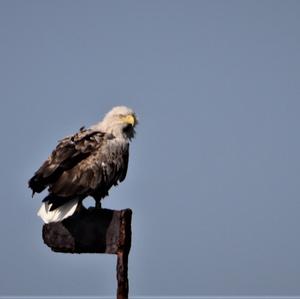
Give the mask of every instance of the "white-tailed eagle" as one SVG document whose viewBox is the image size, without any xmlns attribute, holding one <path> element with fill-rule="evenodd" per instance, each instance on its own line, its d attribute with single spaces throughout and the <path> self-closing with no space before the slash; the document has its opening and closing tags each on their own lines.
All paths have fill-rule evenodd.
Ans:
<svg viewBox="0 0 300 299">
<path fill-rule="evenodd" d="M 103 120 L 87 129 L 82 128 L 75 134 L 62 139 L 49 157 L 35 173 L 28 183 L 34 194 L 35 192 L 39 193 L 48 187 L 49 194 L 44 198 L 43 203 L 37 214 L 45 221 L 45 223 L 60 221 L 74 213 L 77 207 L 81 205 L 83 199 L 90 195 L 96 200 L 96 207 L 101 207 L 100 200 L 107 196 L 110 188 L 125 179 L 127 171 L 129 154 L 129 143 L 134 136 L 135 132 L 134 128 L 137 123 L 137 119 L 135 113 L 131 109 L 124 106 L 119 106 L 114 108 L 106 114 Z"/>
</svg>

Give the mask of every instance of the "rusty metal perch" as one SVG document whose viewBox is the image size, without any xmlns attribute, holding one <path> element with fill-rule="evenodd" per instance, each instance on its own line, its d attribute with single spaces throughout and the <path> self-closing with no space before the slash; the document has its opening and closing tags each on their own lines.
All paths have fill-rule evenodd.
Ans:
<svg viewBox="0 0 300 299">
<path fill-rule="evenodd" d="M 129 284 L 128 283 L 128 257 L 131 245 L 131 225 L 132 211 L 128 209 L 118 211 L 114 210 L 89 208 L 89 209 L 83 208 L 78 212 L 64 220 L 60 222 L 45 224 L 43 227 L 43 237 L 44 243 L 56 252 L 71 253 L 104 253 L 117 255 L 117 299 L 128 299 Z"/>
</svg>

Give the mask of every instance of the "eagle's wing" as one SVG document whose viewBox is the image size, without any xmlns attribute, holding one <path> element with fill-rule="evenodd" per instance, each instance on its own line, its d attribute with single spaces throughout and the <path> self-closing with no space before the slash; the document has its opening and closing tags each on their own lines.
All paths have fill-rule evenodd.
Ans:
<svg viewBox="0 0 300 299">
<path fill-rule="evenodd" d="M 71 197 L 75 195 L 94 195 L 105 196 L 107 192 L 112 186 L 125 179 L 128 165 L 128 158 L 129 144 L 119 144 L 115 139 L 103 138 L 102 142 L 99 145 L 89 156 L 79 162 L 72 168 L 63 172 L 63 174 L 50 186 L 49 191 L 57 196 L 64 197 Z"/>
<path fill-rule="evenodd" d="M 77 133 L 75 135 L 69 136 L 59 141 L 59 143 L 47 160 L 43 164 L 37 171 L 33 177 L 29 181 L 29 186 L 33 191 L 33 193 L 36 192 L 40 193 L 49 185 L 56 181 L 63 173 L 65 171 L 73 167 L 89 156 L 100 146 L 104 139 L 105 133 L 97 131 L 88 130 L 84 130 Z"/>
</svg>

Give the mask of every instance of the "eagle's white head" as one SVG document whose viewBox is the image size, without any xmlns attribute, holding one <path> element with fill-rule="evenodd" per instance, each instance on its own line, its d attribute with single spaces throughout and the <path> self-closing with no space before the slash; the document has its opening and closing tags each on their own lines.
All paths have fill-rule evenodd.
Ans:
<svg viewBox="0 0 300 299">
<path fill-rule="evenodd" d="M 110 133 L 119 138 L 123 138 L 131 140 L 135 136 L 135 131 L 134 129 L 138 122 L 135 112 L 131 109 L 125 106 L 116 106 L 109 111 L 105 116 L 101 122 L 91 128 L 108 133 Z"/>
</svg>

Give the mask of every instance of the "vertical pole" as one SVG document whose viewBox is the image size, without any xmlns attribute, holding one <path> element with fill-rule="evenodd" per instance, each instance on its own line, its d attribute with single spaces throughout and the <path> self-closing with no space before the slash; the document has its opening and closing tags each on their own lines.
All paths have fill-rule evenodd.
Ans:
<svg viewBox="0 0 300 299">
<path fill-rule="evenodd" d="M 120 220 L 120 227 L 119 244 L 117 254 L 117 281 L 118 285 L 117 290 L 117 299 L 128 299 L 129 288 L 128 275 L 128 258 L 131 245 L 131 225 L 132 211 L 128 209 L 121 211 Z"/>
<path fill-rule="evenodd" d="M 117 280 L 118 284 L 117 289 L 117 299 L 128 299 L 129 286 L 128 279 L 128 253 L 125 249 L 125 251 L 119 251 L 117 254 Z"/>
</svg>

